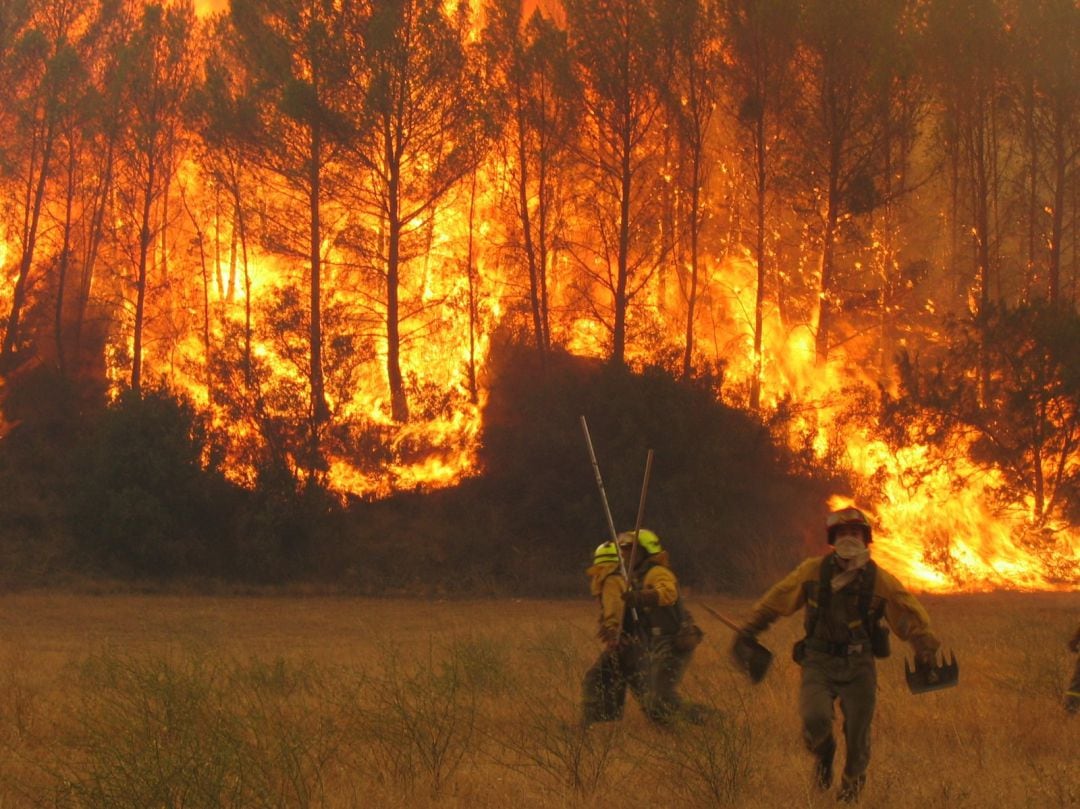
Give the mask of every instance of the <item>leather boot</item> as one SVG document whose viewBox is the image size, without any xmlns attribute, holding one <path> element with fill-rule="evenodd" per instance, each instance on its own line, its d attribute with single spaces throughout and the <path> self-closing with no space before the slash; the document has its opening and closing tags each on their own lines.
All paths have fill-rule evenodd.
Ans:
<svg viewBox="0 0 1080 809">
<path fill-rule="evenodd" d="M 866 780 L 865 774 L 850 778 L 845 774 L 842 779 L 841 785 L 837 797 L 837 801 L 847 803 L 857 803 Z"/>
<path fill-rule="evenodd" d="M 833 778 L 833 762 L 836 750 L 836 740 L 830 736 L 818 749 L 815 754 L 816 758 L 814 769 L 815 784 L 822 790 L 826 790 L 831 786 Z"/>
</svg>

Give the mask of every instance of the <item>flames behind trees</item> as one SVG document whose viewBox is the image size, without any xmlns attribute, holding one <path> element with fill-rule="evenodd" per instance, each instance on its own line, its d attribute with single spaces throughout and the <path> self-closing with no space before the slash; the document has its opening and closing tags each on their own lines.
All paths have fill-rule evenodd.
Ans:
<svg viewBox="0 0 1080 809">
<path fill-rule="evenodd" d="M 453 5 L 436 0 L 236 0 L 214 4 L 21 0 L 0 11 L 0 68 L 13 101 L 2 109 L 0 266 L 4 372 L 44 361 L 75 382 L 109 382 L 113 395 L 159 382 L 194 399 L 224 449 L 223 468 L 232 479 L 253 487 L 261 470 L 281 469 L 339 493 L 367 499 L 448 486 L 477 473 L 488 355 L 495 335 L 636 367 L 660 365 L 689 382 L 715 376 L 720 400 L 755 412 L 804 462 L 844 471 L 853 483 L 832 505 L 854 499 L 876 515 L 878 552 L 913 585 L 936 590 L 1076 585 L 1077 369 L 1067 343 L 1076 322 L 1080 100 L 1065 76 L 1077 76 L 1080 11 L 1062 0 L 968 5 L 957 0 L 818 2 L 576 0 L 522 15 L 516 2 Z"/>
</svg>

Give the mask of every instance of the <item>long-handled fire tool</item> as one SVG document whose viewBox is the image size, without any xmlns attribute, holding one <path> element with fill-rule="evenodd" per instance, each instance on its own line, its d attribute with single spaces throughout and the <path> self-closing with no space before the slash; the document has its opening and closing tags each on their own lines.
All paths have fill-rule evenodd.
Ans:
<svg viewBox="0 0 1080 809">
<path fill-rule="evenodd" d="M 935 652 L 933 663 L 921 663 L 916 660 L 914 670 L 905 656 L 905 675 L 908 687 L 912 694 L 920 694 L 956 686 L 958 682 L 959 668 L 954 654 L 950 652 L 948 663 L 943 654 L 939 665 Z"/>
<path fill-rule="evenodd" d="M 706 604 L 699 604 L 711 615 L 737 632 L 736 639 L 732 648 L 732 657 L 737 666 L 746 673 L 754 684 L 761 682 L 765 677 L 773 659 L 773 653 L 756 640 L 740 632 L 741 627 L 733 620 Z"/>
<path fill-rule="evenodd" d="M 629 569 L 633 571 L 638 542 L 644 511 L 654 452 L 649 448 L 647 455 L 642 487 L 639 500 L 639 506 L 636 518 L 634 530 L 634 543 L 631 549 L 629 565 Z M 628 589 L 633 589 L 632 580 L 627 580 Z"/>
<path fill-rule="evenodd" d="M 625 581 L 629 587 L 630 579 L 626 563 L 618 546 L 618 537 L 606 495 L 599 467 L 593 447 L 585 416 L 581 415 L 580 419 L 597 485 L 599 490 L 612 542 L 615 546 L 621 572 Z M 636 608 L 630 608 L 636 624 L 638 618 Z M 642 496 L 644 499 L 644 489 Z"/>
</svg>

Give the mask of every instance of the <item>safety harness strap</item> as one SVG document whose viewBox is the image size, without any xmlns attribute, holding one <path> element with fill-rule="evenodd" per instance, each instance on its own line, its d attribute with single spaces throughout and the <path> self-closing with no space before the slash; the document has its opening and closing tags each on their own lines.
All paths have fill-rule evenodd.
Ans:
<svg viewBox="0 0 1080 809">
<path fill-rule="evenodd" d="M 831 580 L 836 568 L 835 553 L 825 557 L 822 561 L 816 591 L 808 597 L 805 618 L 805 631 L 809 646 L 820 615 L 829 609 L 832 595 Z M 867 636 L 871 638 L 873 627 L 882 616 L 883 605 L 877 610 L 871 611 L 877 568 L 874 560 L 869 560 L 864 567 L 857 598 L 857 609 Z M 830 651 L 831 654 L 848 654 L 849 652 Z M 846 648 L 848 644 L 829 644 Z"/>
</svg>

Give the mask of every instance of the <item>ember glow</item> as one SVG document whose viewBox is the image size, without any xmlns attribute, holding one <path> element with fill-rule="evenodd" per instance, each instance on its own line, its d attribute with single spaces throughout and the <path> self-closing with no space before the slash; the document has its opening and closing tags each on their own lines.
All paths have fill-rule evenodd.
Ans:
<svg viewBox="0 0 1080 809">
<path fill-rule="evenodd" d="M 891 363 L 895 350 L 932 344 L 938 325 L 886 340 L 884 321 L 934 317 L 942 298 L 964 315 L 980 311 L 985 284 L 964 257 L 946 260 L 937 224 L 905 235 L 881 188 L 897 180 L 896 167 L 871 181 L 866 200 L 824 200 L 817 165 L 794 177 L 768 208 L 786 210 L 758 234 L 767 263 L 759 357 L 753 352 L 758 283 L 750 225 L 752 168 L 744 164 L 748 97 L 721 84 L 697 120 L 686 112 L 703 87 L 671 93 L 631 81 L 625 108 L 602 96 L 612 86 L 595 35 L 575 36 L 572 19 L 588 25 L 587 3 L 530 2 L 503 32 L 544 46 L 514 64 L 515 50 L 479 47 L 486 29 L 477 22 L 465 33 L 448 22 L 436 45 L 483 66 L 461 77 L 489 81 L 508 109 L 528 98 L 497 134 L 484 129 L 471 109 L 441 108 L 435 118 L 476 123 L 475 131 L 443 131 L 408 162 L 386 168 L 395 151 L 380 146 L 357 111 L 377 94 L 361 84 L 398 54 L 349 67 L 353 76 L 321 97 L 354 138 L 325 147 L 298 106 L 297 85 L 312 91 L 318 54 L 295 54 L 279 98 L 260 99 L 263 133 L 277 126 L 277 144 L 189 120 L 179 96 L 194 92 L 216 66 L 227 92 L 252 91 L 224 0 L 166 4 L 193 33 L 183 49 L 143 19 L 158 61 L 188 65 L 189 74 L 163 73 L 179 97 L 166 139 L 154 143 L 126 116 L 114 166 L 106 129 L 89 129 L 86 163 L 48 178 L 44 215 L 54 224 L 40 235 L 33 268 L 41 277 L 70 255 L 108 267 L 38 285 L 60 301 L 57 324 L 78 287 L 87 314 L 101 314 L 106 376 L 115 392 L 130 384 L 140 361 L 145 379 L 182 391 L 207 412 L 225 447 L 227 472 L 250 486 L 266 453 L 278 452 L 298 475 L 316 478 L 344 497 L 373 498 L 456 485 L 477 469 L 491 339 L 501 330 L 536 339 L 533 323 L 545 316 L 549 344 L 587 357 L 612 358 L 625 304 L 625 363 L 636 368 L 678 354 L 686 343 L 691 283 L 694 287 L 692 372 L 723 372 L 719 395 L 731 406 L 756 406 L 764 418 L 785 411 L 786 439 L 851 472 L 857 504 L 875 517 L 875 554 L 910 586 L 933 591 L 1076 588 L 1078 530 L 1055 516 L 1043 521 L 1022 495 L 1002 505 L 1000 473 L 970 453 L 889 444 L 868 412 L 852 419 L 853 401 L 898 384 Z M 696 179 L 708 200 L 695 212 L 675 136 L 696 120 L 715 142 L 702 154 L 713 173 Z M 0 306 L 12 312 L 26 239 L 12 216 L 0 224 Z M 825 258 L 835 246 L 845 282 L 824 290 Z M 731 69 L 736 44 L 712 42 L 700 49 L 702 64 L 721 53 Z M 484 140 L 482 154 L 455 175 L 452 170 L 471 139 Z M 85 69 L 99 81 L 115 66 L 96 50 Z M 560 56 L 577 59 L 578 81 L 561 86 Z M 25 176 L 8 188 L 31 188 L 42 161 L 36 151 Z M 495 5 L 465 4 L 486 26 L 498 17 Z M 621 123 L 613 108 L 639 115 L 617 139 L 606 129 Z M 282 152 L 307 138 L 315 145 L 289 165 Z M 947 190 L 909 205 L 946 210 Z M 287 15 L 262 29 L 290 42 Z M 901 268 L 900 245 L 906 235 L 918 259 Z M 416 110 L 430 110 L 436 102 L 414 87 Z M 661 57 L 649 51 L 638 66 L 646 77 Z M 136 93 L 116 108 L 147 113 Z M 980 239 L 979 227 L 950 222 L 955 232 Z M 693 253 L 686 232 L 690 220 L 702 223 Z M 686 65 L 669 67 L 668 84 L 685 80 Z M 340 53 L 355 53 L 363 39 L 363 25 Z M 30 129 L 24 140 L 34 150 L 47 129 Z M 98 243 L 89 235 L 96 220 L 108 222 Z M 297 16 L 341 13 L 336 3 Z M 314 153 L 321 161 L 317 183 L 307 171 Z M 528 69 L 533 85 L 509 86 Z M 553 150 L 554 132 L 575 141 Z M 641 151 L 613 156 L 619 142 Z M 837 494 L 822 510 L 852 502 Z M 927 130 L 921 148 L 940 149 Z M 63 352 L 43 340 L 42 356 Z M 77 155 L 80 134 L 63 145 Z M 963 284 L 950 260 L 969 273 Z M 131 157 L 139 146 L 154 160 Z M 865 189 L 865 176 L 845 178 Z"/>
</svg>

